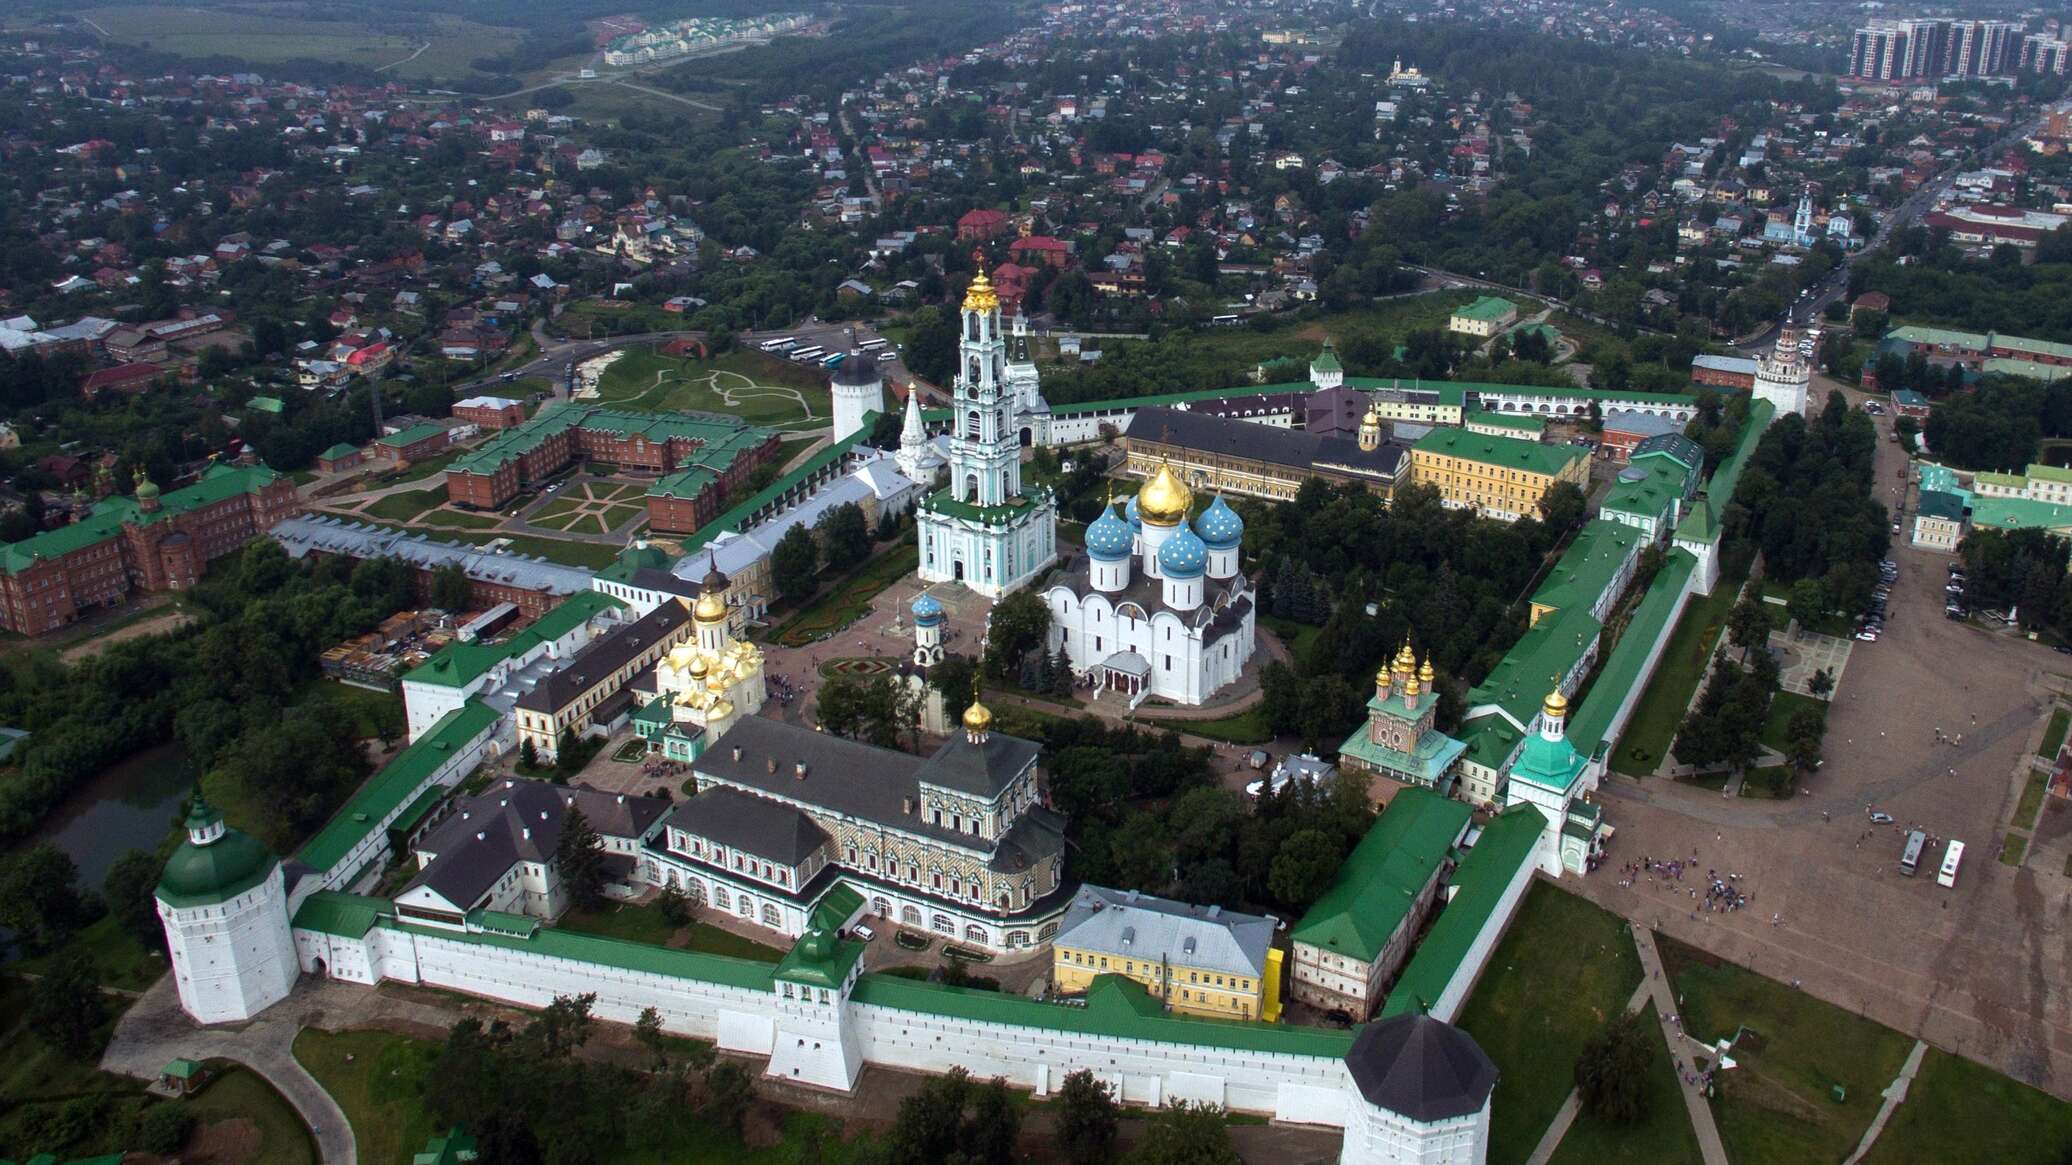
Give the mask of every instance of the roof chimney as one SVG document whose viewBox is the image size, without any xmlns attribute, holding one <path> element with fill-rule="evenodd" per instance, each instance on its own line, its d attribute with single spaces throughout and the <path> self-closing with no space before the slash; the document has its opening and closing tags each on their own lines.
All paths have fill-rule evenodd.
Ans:
<svg viewBox="0 0 2072 1165">
<path fill-rule="evenodd" d="M 774 756 L 766 759 L 766 772 L 771 774 L 775 773 L 777 766 Z"/>
<path fill-rule="evenodd" d="M 622 805 L 625 801 L 625 797 L 623 793 L 616 796 L 616 802 Z"/>
<path fill-rule="evenodd" d="M 809 768 L 805 762 L 801 761 L 796 763 L 795 768 L 795 778 L 799 780 L 805 779 Z"/>
<path fill-rule="evenodd" d="M 737 745 L 731 749 L 732 760 L 737 763 L 742 759 L 743 753 L 741 746 Z"/>
<path fill-rule="evenodd" d="M 902 797 L 902 815 L 911 815 L 913 812 L 913 800 L 911 796 Z"/>
<path fill-rule="evenodd" d="M 530 840 L 532 835 L 529 827 L 521 829 L 522 837 L 526 840 Z"/>
</svg>

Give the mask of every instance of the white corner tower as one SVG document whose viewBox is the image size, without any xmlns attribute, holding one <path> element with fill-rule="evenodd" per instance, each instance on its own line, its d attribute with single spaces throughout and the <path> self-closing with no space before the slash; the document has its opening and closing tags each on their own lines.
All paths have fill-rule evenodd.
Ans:
<svg viewBox="0 0 2072 1165">
<path fill-rule="evenodd" d="M 1485 1165 L 1490 1137 L 1491 1097 L 1498 1074 L 1494 1064 L 1467 1032 L 1425 1014 L 1410 1012 L 1378 1021 L 1363 1028 L 1345 1058 L 1346 1123 L 1340 1165 Z"/>
<path fill-rule="evenodd" d="M 864 429 L 866 414 L 885 412 L 882 375 L 875 358 L 870 352 L 850 352 L 831 377 L 832 413 L 831 440 L 838 442 Z"/>
<path fill-rule="evenodd" d="M 960 582 L 986 597 L 998 598 L 1022 585 L 1055 560 L 1055 499 L 1047 488 L 1024 489 L 1021 479 L 1019 431 L 1012 425 L 1014 399 L 1005 380 L 1007 354 L 998 296 L 982 269 L 972 281 L 962 305 L 958 364 L 954 390 L 949 482 L 916 510 L 920 544 L 919 576 L 927 582 Z"/>
<path fill-rule="evenodd" d="M 203 1024 L 246 1020 L 288 995 L 299 970 L 289 919 L 284 878 L 278 859 L 254 838 L 225 826 L 222 815 L 196 791 L 186 823 L 188 837 L 168 860 L 154 895 L 166 937 L 177 991 L 183 1010 Z"/>
<path fill-rule="evenodd" d="M 1343 385 L 1343 368 L 1335 353 L 1335 347 L 1330 340 L 1326 339 L 1319 354 L 1312 362 L 1309 369 L 1311 382 L 1316 390 L 1339 388 Z"/>
<path fill-rule="evenodd" d="M 1786 325 L 1780 331 L 1777 343 L 1772 352 L 1759 360 L 1753 391 L 1755 399 L 1770 401 L 1776 410 L 1771 423 L 1789 413 L 1805 417 L 1807 408 L 1811 370 L 1800 355 L 1795 329 Z"/>
</svg>

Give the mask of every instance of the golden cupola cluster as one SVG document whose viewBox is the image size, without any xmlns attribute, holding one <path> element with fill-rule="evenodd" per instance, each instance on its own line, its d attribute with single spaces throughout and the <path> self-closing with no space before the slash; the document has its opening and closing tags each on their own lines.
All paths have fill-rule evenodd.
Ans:
<svg viewBox="0 0 2072 1165">
<path fill-rule="evenodd" d="M 967 313 L 990 313 L 998 309 L 999 305 L 998 295 L 982 265 L 977 271 L 968 287 L 961 309 Z"/>
<path fill-rule="evenodd" d="M 1188 486 L 1173 472 L 1168 464 L 1162 463 L 1138 494 L 1139 515 L 1145 524 L 1161 527 L 1175 527 L 1185 520 L 1192 508 L 1193 496 Z"/>
</svg>

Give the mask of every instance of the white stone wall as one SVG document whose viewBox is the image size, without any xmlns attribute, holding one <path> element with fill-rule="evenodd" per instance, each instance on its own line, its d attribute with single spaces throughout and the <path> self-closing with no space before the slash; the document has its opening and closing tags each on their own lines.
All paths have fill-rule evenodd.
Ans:
<svg viewBox="0 0 2072 1165">
<path fill-rule="evenodd" d="M 358 871 L 387 864 L 391 851 L 387 828 L 424 790 L 436 785 L 450 788 L 456 785 L 480 764 L 507 726 L 507 722 L 499 721 L 485 729 L 466 745 L 451 754 L 410 794 L 399 799 L 380 820 L 368 822 L 366 832 L 342 860 L 328 870 L 318 872 L 317 881 L 313 884 L 306 879 L 298 888 L 305 894 L 319 890 L 348 890 L 346 883 Z"/>
<path fill-rule="evenodd" d="M 1352 1106 L 1358 1116 L 1348 1124 L 1340 1165 L 1482 1165 L 1486 1161 L 1491 1109 L 1487 1099 L 1479 1112 L 1468 1116 L 1429 1123 L 1416 1121 L 1363 1102 Z"/>
<path fill-rule="evenodd" d="M 402 692 L 406 705 L 406 742 L 413 742 L 446 714 L 459 709 L 472 694 L 471 688 L 452 687 L 405 680 L 402 685 Z"/>
<path fill-rule="evenodd" d="M 175 909 L 162 900 L 155 903 L 167 938 L 172 968 L 181 1005 L 196 1021 L 204 1024 L 246 1020 L 287 995 L 297 974 L 297 954 L 290 936 L 283 874 L 277 864 L 257 886 L 221 904 Z"/>
<path fill-rule="evenodd" d="M 1472 991 L 1492 952 L 1506 930 L 1532 880 L 1535 863 L 1529 860 L 1520 862 L 1517 870 L 1450 980 L 1437 999 L 1430 1003 L 1428 1014 L 1433 1018 L 1452 1023 Z"/>
</svg>

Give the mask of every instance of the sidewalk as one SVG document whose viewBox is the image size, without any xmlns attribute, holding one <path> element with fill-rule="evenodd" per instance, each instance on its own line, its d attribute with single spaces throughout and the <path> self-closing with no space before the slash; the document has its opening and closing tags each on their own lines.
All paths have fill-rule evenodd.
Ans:
<svg viewBox="0 0 2072 1165">
<path fill-rule="evenodd" d="M 1698 1086 L 1690 1083 L 1684 1073 L 1684 1056 L 1677 1050 L 1684 1041 L 1680 1027 L 1675 1021 L 1677 1013 L 1673 991 L 1665 975 L 1653 933 L 1640 920 L 1628 918 L 1645 977 L 1642 986 L 1650 991 L 1666 1043 L 1669 1047 L 1678 1082 L 1698 1138 L 1705 1165 L 1728 1165 L 1728 1160 L 1707 1100 Z"/>
</svg>

